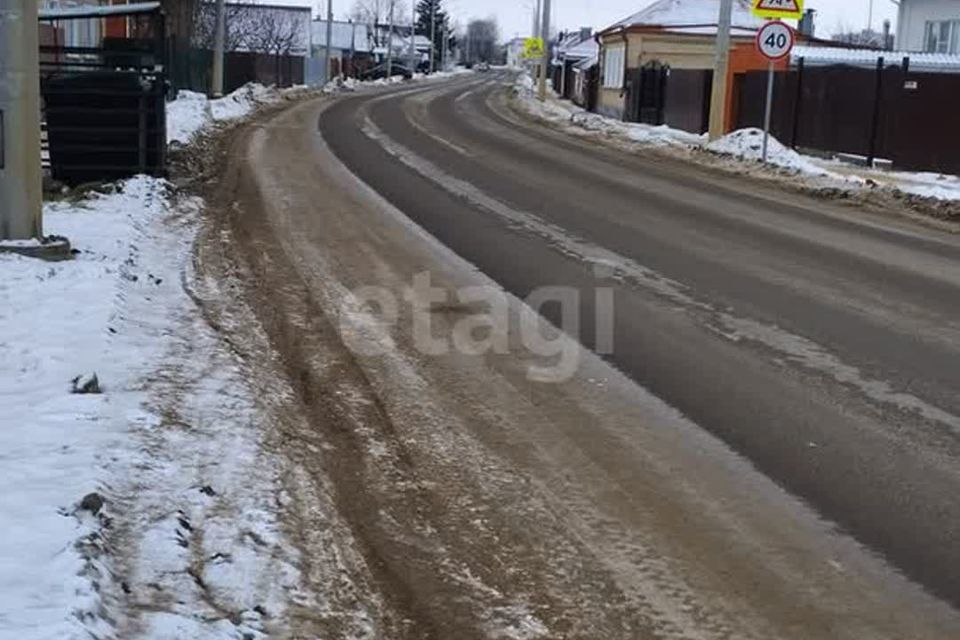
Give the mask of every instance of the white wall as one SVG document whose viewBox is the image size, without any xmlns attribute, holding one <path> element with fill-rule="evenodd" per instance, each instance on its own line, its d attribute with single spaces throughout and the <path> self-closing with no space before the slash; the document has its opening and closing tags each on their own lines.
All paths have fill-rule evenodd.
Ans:
<svg viewBox="0 0 960 640">
<path fill-rule="evenodd" d="M 902 0 L 899 15 L 896 41 L 895 45 L 897 49 L 912 51 L 922 51 L 924 47 L 925 26 L 928 21 L 953 20 L 960 20 L 960 0 Z"/>
</svg>

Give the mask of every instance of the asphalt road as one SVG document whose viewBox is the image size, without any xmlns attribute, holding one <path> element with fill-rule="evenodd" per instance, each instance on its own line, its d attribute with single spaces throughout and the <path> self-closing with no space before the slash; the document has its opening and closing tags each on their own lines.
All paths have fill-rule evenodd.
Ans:
<svg viewBox="0 0 960 640">
<path fill-rule="evenodd" d="M 614 347 L 607 360 L 700 426 L 721 438 L 769 477 L 944 600 L 960 606 L 960 463 L 960 241 L 900 220 L 760 186 L 656 154 L 630 154 L 574 138 L 523 119 L 510 109 L 506 76 L 478 75 L 439 85 L 343 98 L 322 113 L 318 126 L 324 139 L 346 166 L 419 225 L 508 290 L 522 298 L 540 286 L 567 285 L 582 291 L 582 343 L 593 347 L 594 291 L 598 285 L 615 287 Z M 543 312 L 558 321 L 550 306 Z"/>
</svg>

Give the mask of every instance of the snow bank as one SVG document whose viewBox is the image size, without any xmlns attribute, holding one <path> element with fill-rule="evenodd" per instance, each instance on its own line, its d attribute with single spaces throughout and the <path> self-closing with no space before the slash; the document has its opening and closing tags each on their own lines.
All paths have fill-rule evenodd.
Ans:
<svg viewBox="0 0 960 640">
<path fill-rule="evenodd" d="M 260 106 L 277 102 L 286 94 L 295 91 L 303 91 L 304 87 L 297 87 L 281 90 L 253 83 L 249 83 L 222 98 L 212 100 L 203 94 L 191 91 L 181 90 L 174 101 L 167 104 L 167 135 L 168 143 L 188 143 L 197 133 L 213 123 L 234 120 L 247 116 Z"/>
<path fill-rule="evenodd" d="M 717 153 L 731 155 L 741 160 L 758 161 L 762 160 L 763 130 L 756 128 L 747 128 L 732 132 L 705 145 L 705 149 Z M 800 154 L 784 145 L 771 135 L 768 139 L 768 154 L 767 161 L 774 165 L 809 175 L 841 178 L 836 174 L 830 172 L 819 166 L 809 158 Z"/>
<path fill-rule="evenodd" d="M 960 201 L 960 177 L 953 175 L 949 175 L 926 172 L 906 172 L 894 171 L 875 176 L 876 181 L 882 183 L 886 182 L 890 186 L 910 194 L 942 200 Z"/>
</svg>

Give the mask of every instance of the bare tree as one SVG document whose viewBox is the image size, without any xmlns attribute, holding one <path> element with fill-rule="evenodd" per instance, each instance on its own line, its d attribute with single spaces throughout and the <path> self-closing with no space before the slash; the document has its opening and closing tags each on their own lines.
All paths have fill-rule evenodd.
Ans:
<svg viewBox="0 0 960 640">
<path fill-rule="evenodd" d="M 492 17 L 485 19 L 473 19 L 468 24 L 464 45 L 466 62 L 470 64 L 478 62 L 493 62 L 497 57 L 498 52 L 499 30 L 496 18 Z"/>
<path fill-rule="evenodd" d="M 411 20 L 408 5 L 408 0 L 355 0 L 347 18 L 353 21 L 370 26 L 375 45 L 380 46 L 386 44 L 381 39 L 378 27 L 387 27 L 390 21 L 391 5 L 393 3 L 393 24 L 402 26 L 411 24 Z"/>
<path fill-rule="evenodd" d="M 255 50 L 253 44 L 257 41 L 260 22 L 259 17 L 262 9 L 249 3 L 243 4 L 236 4 L 226 3 L 225 8 L 226 36 L 225 51 Z M 212 49 L 213 45 L 216 23 L 216 3 L 207 1 L 195 4 L 194 14 L 193 45 L 203 49 Z"/>
<path fill-rule="evenodd" d="M 281 8 L 274 9 L 264 8 L 256 16 L 256 28 L 248 45 L 251 50 L 267 53 L 275 56 L 275 80 L 278 86 L 282 83 L 281 72 L 281 61 L 283 57 L 301 49 L 305 46 L 303 29 L 306 27 L 290 12 Z"/>
</svg>

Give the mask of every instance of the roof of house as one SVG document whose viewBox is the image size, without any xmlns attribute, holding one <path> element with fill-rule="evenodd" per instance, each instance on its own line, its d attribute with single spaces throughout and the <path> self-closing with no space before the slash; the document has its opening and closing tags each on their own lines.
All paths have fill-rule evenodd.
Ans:
<svg viewBox="0 0 960 640">
<path fill-rule="evenodd" d="M 916 71 L 952 73 L 960 73 L 960 55 L 898 51 L 886 51 L 880 50 L 797 45 L 791 52 L 791 61 L 795 63 L 802 57 L 806 66 L 843 65 L 857 66 L 867 68 L 875 68 L 879 58 L 883 56 L 886 66 L 899 65 L 905 57 L 909 59 L 909 69 Z"/>
<path fill-rule="evenodd" d="M 602 33 L 638 27 L 653 28 L 667 32 L 701 35 L 716 35 L 720 9 L 720 0 L 658 0 L 640 11 L 608 27 Z M 733 0 L 732 25 L 732 35 L 751 36 L 762 26 L 764 21 L 751 13 L 751 3 L 747 0 Z"/>
<path fill-rule="evenodd" d="M 589 38 L 570 48 L 561 54 L 568 59 L 574 59 L 578 60 L 596 57 L 599 55 L 599 45 L 593 38 Z"/>
<path fill-rule="evenodd" d="M 367 53 L 371 51 L 368 25 L 356 22 L 335 21 L 331 22 L 331 48 L 342 50 L 352 50 L 362 53 Z M 327 21 L 313 21 L 311 25 L 312 37 L 312 46 L 317 47 L 326 47 L 326 41 Z"/>
</svg>

